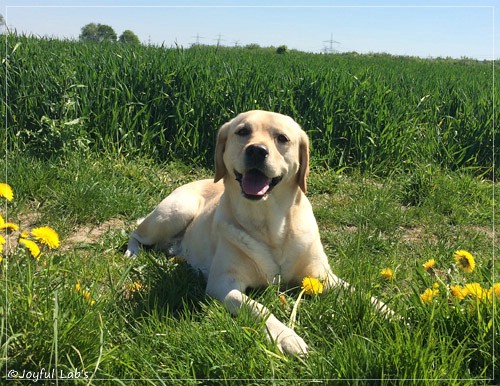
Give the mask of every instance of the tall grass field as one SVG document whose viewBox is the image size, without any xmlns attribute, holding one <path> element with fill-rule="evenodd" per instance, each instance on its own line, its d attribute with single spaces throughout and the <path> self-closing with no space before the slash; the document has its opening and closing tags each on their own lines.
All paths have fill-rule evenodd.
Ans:
<svg viewBox="0 0 500 386">
<path fill-rule="evenodd" d="M 499 75 L 497 64 L 466 59 L 424 59 L 383 55 L 278 53 L 273 49 L 194 46 L 188 49 L 119 44 L 96 44 L 3 34 L 0 38 L 2 57 L 1 119 L 5 126 L 0 135 L 4 156 L 0 161 L 0 252 L 0 377 L 10 384 L 210 385 L 397 384 L 487 385 L 499 383 L 500 273 L 495 188 L 498 109 L 493 108 L 500 95 L 492 80 Z M 252 109 L 272 110 L 293 116 L 311 136 L 312 168 L 307 189 L 333 271 L 359 289 L 354 294 L 335 290 L 321 296 L 300 296 L 301 288 L 272 287 L 252 290 L 251 296 L 267 306 L 283 323 L 290 323 L 296 309 L 295 328 L 311 347 L 311 354 L 305 359 L 283 356 L 266 337 L 261 324 L 245 313 L 232 317 L 220 303 L 204 295 L 204 278 L 177 257 L 145 249 L 136 260 L 124 258 L 125 245 L 136 219 L 147 214 L 159 201 L 182 183 L 213 176 L 213 153 L 217 128 L 240 112 Z M 389 304 L 402 318 L 391 321 L 376 314 L 369 303 L 372 295 Z"/>
</svg>

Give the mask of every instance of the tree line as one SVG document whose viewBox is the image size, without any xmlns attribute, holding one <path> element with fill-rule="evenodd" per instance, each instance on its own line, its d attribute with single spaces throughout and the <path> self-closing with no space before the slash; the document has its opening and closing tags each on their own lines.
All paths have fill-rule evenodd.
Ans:
<svg viewBox="0 0 500 386">
<path fill-rule="evenodd" d="M 134 32 L 130 30 L 126 30 L 118 37 L 116 33 L 112 27 L 108 25 L 96 23 L 90 23 L 81 28 L 81 33 L 79 39 L 83 41 L 103 42 L 106 41 L 114 42 L 118 41 L 122 43 L 135 44 L 140 44 L 140 41 L 138 37 Z"/>
</svg>

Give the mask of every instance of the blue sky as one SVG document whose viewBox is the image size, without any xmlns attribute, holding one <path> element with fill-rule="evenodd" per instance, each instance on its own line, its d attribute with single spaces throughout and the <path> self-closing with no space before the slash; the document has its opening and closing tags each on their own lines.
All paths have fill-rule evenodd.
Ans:
<svg viewBox="0 0 500 386">
<path fill-rule="evenodd" d="M 78 39 L 81 27 L 91 22 L 108 24 L 120 35 L 126 28 L 134 31 L 142 42 L 171 46 L 176 43 L 187 48 L 198 39 L 202 44 L 242 45 L 257 43 L 264 46 L 285 44 L 290 48 L 313 52 L 319 52 L 330 48 L 331 35 L 336 42 L 331 45 L 334 50 L 342 52 L 355 51 L 362 53 L 375 52 L 426 57 L 460 57 L 465 56 L 480 59 L 500 58 L 499 39 L 494 40 L 500 20 L 497 16 L 500 8 L 500 0 L 430 0 L 335 1 L 331 0 L 246 1 L 208 0 L 204 1 L 130 0 L 0 0 L 0 13 L 4 15 L 8 26 L 20 33 Z"/>
</svg>

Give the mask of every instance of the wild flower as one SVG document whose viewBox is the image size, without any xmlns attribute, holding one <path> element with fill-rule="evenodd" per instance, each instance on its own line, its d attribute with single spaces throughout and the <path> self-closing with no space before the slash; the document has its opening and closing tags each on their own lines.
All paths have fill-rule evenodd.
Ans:
<svg viewBox="0 0 500 386">
<path fill-rule="evenodd" d="M 137 280 L 132 282 L 125 285 L 124 284 L 123 291 L 123 295 L 125 299 L 132 299 L 136 294 L 141 292 L 144 291 L 144 284 Z"/>
<path fill-rule="evenodd" d="M 301 292 L 300 292 L 294 305 L 290 316 L 289 327 L 293 329 L 295 325 L 298 308 L 303 295 L 305 294 L 312 295 L 317 295 L 323 293 L 324 286 L 322 282 L 316 278 L 307 276 L 303 278 L 301 288 Z M 281 296 L 280 298 L 281 302 L 282 300 Z"/>
<path fill-rule="evenodd" d="M 304 292 L 309 295 L 314 295 L 321 294 L 323 291 L 323 285 L 318 279 L 311 277 L 304 277 L 302 281 L 302 287 L 301 287 Z"/>
<path fill-rule="evenodd" d="M 463 286 L 457 285 L 450 285 L 450 292 L 455 299 L 462 300 L 469 298 L 483 302 L 487 300 L 491 302 L 494 296 L 500 298 L 500 283 L 494 283 L 492 287 L 488 289 L 482 287 L 480 283 L 475 282 L 469 283 Z"/>
<path fill-rule="evenodd" d="M 90 292 L 87 290 L 83 290 L 82 292 L 82 296 L 88 301 L 90 298 Z"/>
<path fill-rule="evenodd" d="M 143 287 L 142 283 L 135 281 L 128 286 L 128 290 L 132 293 L 134 293 L 140 291 Z"/>
<path fill-rule="evenodd" d="M 393 279 L 394 277 L 394 271 L 390 268 L 385 268 L 380 271 L 380 275 L 384 278 L 389 281 Z"/>
<path fill-rule="evenodd" d="M 41 253 L 40 245 L 36 241 L 52 249 L 59 247 L 60 242 L 57 232 L 50 227 L 46 226 L 43 227 L 35 228 L 30 231 L 24 229 L 18 236 L 18 241 L 19 245 L 26 248 L 34 258 L 40 259 Z M 0 214 L 0 230 L 12 231 L 15 232 L 20 230 L 19 225 L 10 222 L 6 222 L 4 218 Z M 0 183 L 0 197 L 5 197 L 8 201 L 12 200 L 14 196 L 12 188 L 8 184 Z M 3 252 L 3 245 L 7 242 L 4 236 L 0 234 L 0 252 Z"/>
<path fill-rule="evenodd" d="M 457 264 L 460 269 L 467 273 L 470 273 L 474 271 L 476 265 L 474 257 L 468 251 L 462 250 L 457 250 L 454 255 L 455 260 Z"/>
<path fill-rule="evenodd" d="M 3 246 L 6 242 L 6 240 L 1 234 L 0 237 L 0 254 L 3 250 Z"/>
<path fill-rule="evenodd" d="M 16 224 L 9 222 L 5 222 L 4 218 L 0 215 L 0 230 L 8 230 L 15 231 L 19 230 L 19 226 Z"/>
<path fill-rule="evenodd" d="M 500 283 L 494 283 L 492 287 L 489 289 L 488 294 L 489 299 L 492 299 L 494 295 L 499 298 L 500 298 Z"/>
<path fill-rule="evenodd" d="M 91 297 L 91 295 L 90 291 L 86 289 L 82 289 L 82 287 L 80 281 L 81 280 L 78 280 L 75 285 L 75 291 L 81 295 L 90 306 L 92 306 L 95 304 L 95 300 Z"/>
<path fill-rule="evenodd" d="M 8 201 L 12 201 L 13 199 L 13 191 L 10 185 L 9 185 L 5 183 L 0 183 L 0 197 L 3 197 L 7 199 Z"/>
<path fill-rule="evenodd" d="M 450 288 L 451 295 L 455 298 L 459 300 L 461 300 L 465 299 L 468 294 L 468 292 L 466 289 L 459 285 L 451 285 Z"/>
<path fill-rule="evenodd" d="M 28 239 L 20 238 L 19 243 L 27 248 L 32 256 L 37 259 L 39 258 L 41 254 L 39 246 L 33 241 Z"/>
<path fill-rule="evenodd" d="M 31 235 L 37 240 L 42 243 L 46 245 L 51 249 L 54 249 L 58 248 L 60 243 L 58 234 L 49 226 L 45 226 L 43 227 L 35 228 L 31 230 Z"/>
<path fill-rule="evenodd" d="M 480 283 L 474 282 L 475 283 L 470 283 L 465 285 L 465 290 L 467 291 L 467 295 L 472 297 L 473 299 L 477 300 L 482 301 L 486 300 L 487 296 L 487 291 L 482 287 Z"/>
<path fill-rule="evenodd" d="M 422 303 L 428 303 L 432 302 L 433 299 L 439 295 L 439 289 L 437 289 L 433 287 L 434 288 L 428 288 L 423 292 L 425 293 L 420 294 L 420 299 Z"/>
<path fill-rule="evenodd" d="M 430 259 L 423 263 L 423 267 L 425 271 L 429 271 L 433 270 L 436 264 L 436 263 L 435 259 Z"/>
</svg>

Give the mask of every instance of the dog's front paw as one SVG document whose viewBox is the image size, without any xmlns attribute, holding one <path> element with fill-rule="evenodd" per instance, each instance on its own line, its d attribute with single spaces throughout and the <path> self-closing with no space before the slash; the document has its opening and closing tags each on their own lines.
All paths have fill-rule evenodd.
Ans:
<svg viewBox="0 0 500 386">
<path fill-rule="evenodd" d="M 279 350 L 283 353 L 290 355 L 302 357 L 306 357 L 308 354 L 308 346 L 302 338 L 298 335 L 290 328 L 285 328 L 276 338 L 276 343 Z"/>
<path fill-rule="evenodd" d="M 137 253 L 134 252 L 128 249 L 127 249 L 124 255 L 127 258 L 135 258 L 137 254 Z"/>
<path fill-rule="evenodd" d="M 139 253 L 140 246 L 138 241 L 131 234 L 131 236 L 128 243 L 126 252 L 125 253 L 125 257 L 130 258 L 135 258 Z"/>
</svg>

